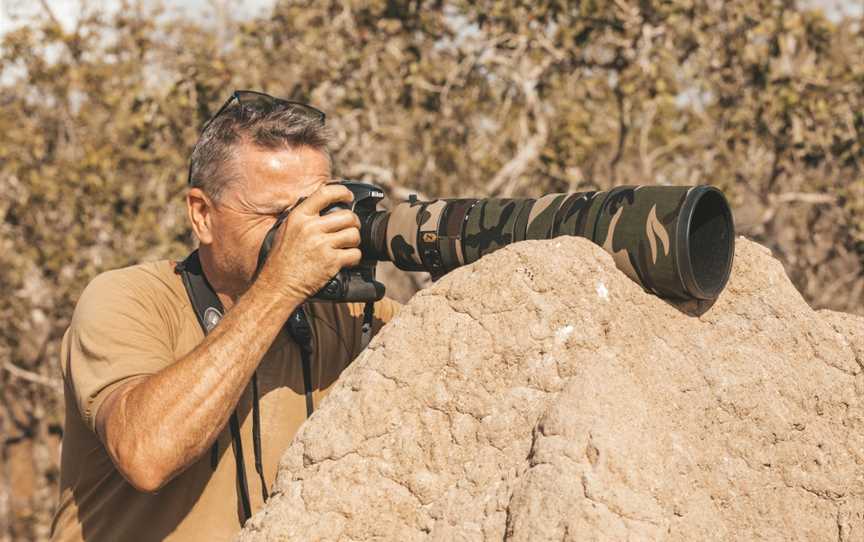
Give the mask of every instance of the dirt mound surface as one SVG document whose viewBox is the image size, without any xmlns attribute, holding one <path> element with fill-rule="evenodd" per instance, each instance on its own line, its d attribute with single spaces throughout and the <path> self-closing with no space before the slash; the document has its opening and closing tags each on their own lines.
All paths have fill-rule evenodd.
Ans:
<svg viewBox="0 0 864 542">
<path fill-rule="evenodd" d="M 765 248 L 739 237 L 733 274 L 725 291 L 713 306 L 674 305 L 648 294 L 615 268 L 610 256 L 583 238 L 562 238 L 514 244 L 452 273 L 417 295 L 351 366 L 284 455 L 272 500 L 247 525 L 240 540 L 671 540 L 863 540 L 864 531 L 864 317 L 811 309 L 789 282 L 781 266 Z"/>
</svg>

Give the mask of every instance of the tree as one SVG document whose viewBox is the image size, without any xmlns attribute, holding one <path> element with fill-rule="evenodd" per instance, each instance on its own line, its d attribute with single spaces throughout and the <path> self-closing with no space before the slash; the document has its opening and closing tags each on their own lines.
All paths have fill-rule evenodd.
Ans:
<svg viewBox="0 0 864 542">
<path fill-rule="evenodd" d="M 861 18 L 832 23 L 818 12 L 800 9 L 791 1 L 752 2 L 743 0 L 595 1 L 333 0 L 315 3 L 284 1 L 267 17 L 226 26 L 218 35 L 193 22 L 160 17 L 160 12 L 132 2 L 112 16 L 90 12 L 68 33 L 49 14 L 4 36 L 0 52 L 0 280 L 5 294 L 0 304 L 0 424 L 0 538 L 45 538 L 56 494 L 57 446 L 63 417 L 57 360 L 58 345 L 80 291 L 98 272 L 144 260 L 182 257 L 192 246 L 182 202 L 188 155 L 201 125 L 234 88 L 254 88 L 312 103 L 326 111 L 335 136 L 335 160 L 341 175 L 382 183 L 392 196 L 403 196 L 408 189 L 441 196 L 534 196 L 553 191 L 576 191 L 639 183 L 682 184 L 711 183 L 724 188 L 734 205 L 739 231 L 770 247 L 782 260 L 794 282 L 812 305 L 864 314 L 864 31 Z M 22 489 L 10 500 L 10 483 Z"/>
</svg>

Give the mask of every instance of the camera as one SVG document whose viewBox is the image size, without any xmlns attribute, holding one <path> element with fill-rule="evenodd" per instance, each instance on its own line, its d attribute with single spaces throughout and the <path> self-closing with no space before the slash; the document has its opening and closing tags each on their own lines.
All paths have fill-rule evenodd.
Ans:
<svg viewBox="0 0 864 542">
<path fill-rule="evenodd" d="M 361 240 L 361 250 L 363 254 L 361 261 L 357 266 L 342 269 L 311 298 L 317 300 L 339 302 L 377 301 L 384 297 L 385 285 L 375 280 L 376 265 L 378 260 L 367 257 L 371 255 L 369 249 L 365 250 Z M 377 204 L 384 196 L 384 192 L 374 185 L 346 180 L 338 182 L 353 192 L 354 198 L 351 204 L 337 203 L 327 207 L 321 212 L 322 216 L 340 209 L 346 209 L 355 213 L 361 221 L 361 239 L 373 239 L 370 230 L 375 217 L 384 213 L 376 210 Z"/>
<path fill-rule="evenodd" d="M 385 193 L 373 184 L 347 180 L 339 182 L 352 191 L 355 200 L 350 204 L 335 204 L 322 211 L 322 215 L 340 209 L 352 210 L 360 220 L 362 260 L 357 266 L 342 269 L 312 299 L 337 302 L 367 302 L 382 299 L 385 285 L 375 280 L 376 262 L 391 261 L 397 268 L 407 271 L 428 271 L 436 278 L 511 243 L 526 240 L 550 239 L 562 235 L 580 236 L 590 240 L 611 254 L 617 267 L 647 291 L 664 298 L 714 300 L 728 282 L 733 260 L 735 231 L 731 210 L 722 191 L 713 186 L 619 186 L 606 191 L 548 194 L 535 199 L 469 198 L 420 201 L 414 196 L 393 206 L 388 212 L 375 209 Z M 259 270 L 268 250 L 281 219 L 266 237 L 259 256 Z"/>
<path fill-rule="evenodd" d="M 320 289 L 311 299 L 315 300 L 335 302 L 362 302 L 379 300 L 384 297 L 385 288 L 383 284 L 375 280 L 376 265 L 378 260 L 367 256 L 372 254 L 369 249 L 363 251 L 363 256 L 359 264 L 349 268 L 343 268 Z M 380 188 L 370 184 L 347 180 L 336 183 L 347 187 L 355 197 L 350 204 L 336 203 L 327 207 L 320 212 L 322 216 L 341 209 L 346 209 L 355 213 L 361 220 L 361 239 L 372 239 L 370 231 L 375 217 L 384 213 L 376 210 L 377 204 L 384 197 L 384 193 Z M 287 215 L 283 213 L 268 232 L 259 251 L 256 274 L 259 273 L 271 250 L 275 235 Z"/>
</svg>

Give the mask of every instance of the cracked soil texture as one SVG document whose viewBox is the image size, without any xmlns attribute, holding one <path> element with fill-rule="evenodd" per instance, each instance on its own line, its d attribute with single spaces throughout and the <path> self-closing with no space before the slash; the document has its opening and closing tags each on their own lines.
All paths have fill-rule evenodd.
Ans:
<svg viewBox="0 0 864 542">
<path fill-rule="evenodd" d="M 451 273 L 415 296 L 352 364 L 283 456 L 273 498 L 247 524 L 239 540 L 501 540 L 524 541 L 571 540 L 864 540 L 864 317 L 810 309 L 766 248 L 739 237 L 730 284 L 712 307 L 669 303 L 647 293 L 616 269 L 610 256 L 586 240 L 570 237 L 513 244 Z"/>
</svg>

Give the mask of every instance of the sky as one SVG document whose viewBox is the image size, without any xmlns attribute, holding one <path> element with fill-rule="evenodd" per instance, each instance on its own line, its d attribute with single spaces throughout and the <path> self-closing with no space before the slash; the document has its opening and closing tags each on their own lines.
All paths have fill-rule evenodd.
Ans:
<svg viewBox="0 0 864 542">
<path fill-rule="evenodd" d="M 61 23 L 68 29 L 72 29 L 82 8 L 82 3 L 110 11 L 116 10 L 121 3 L 121 0 L 0 0 L 0 36 L 12 29 L 26 23 L 27 18 L 44 9 L 43 4 L 47 5 Z M 223 9 L 235 20 L 249 19 L 268 12 L 277 0 L 166 0 L 163 4 L 168 7 L 169 13 L 175 13 L 197 18 L 202 21 L 216 23 L 218 19 L 219 8 Z M 837 20 L 845 15 L 860 16 L 864 11 L 864 0 L 799 0 L 802 5 L 823 8 L 830 19 Z M 158 3 L 139 0 L 145 6 Z"/>
<path fill-rule="evenodd" d="M 864 12 L 864 0 L 801 0 L 798 5 L 814 7 L 821 7 L 825 12 L 829 19 L 836 21 L 840 19 L 844 16 L 860 17 Z"/>
<path fill-rule="evenodd" d="M 167 0 L 160 3 L 168 8 L 169 13 L 180 14 L 216 23 L 218 8 L 224 6 L 233 19 L 238 20 L 249 19 L 267 12 L 274 6 L 276 0 Z M 73 28 L 82 9 L 82 4 L 114 12 L 121 4 L 121 0 L 44 0 L 44 4 L 48 6 L 61 24 L 68 30 Z M 27 19 L 43 10 L 43 2 L 39 0 L 0 0 L 0 36 L 12 29 L 26 23 Z M 140 0 L 142 5 L 158 5 L 159 3 Z"/>
</svg>

